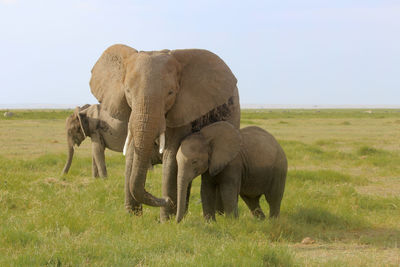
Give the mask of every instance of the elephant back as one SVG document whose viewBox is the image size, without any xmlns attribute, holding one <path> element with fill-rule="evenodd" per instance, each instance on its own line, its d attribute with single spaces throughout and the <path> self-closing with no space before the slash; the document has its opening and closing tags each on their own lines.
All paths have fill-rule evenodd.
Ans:
<svg viewBox="0 0 400 267">
<path fill-rule="evenodd" d="M 243 138 L 243 146 L 245 151 L 246 157 L 248 162 L 259 162 L 261 158 L 263 161 L 263 165 L 267 167 L 269 166 L 273 166 L 282 155 L 284 155 L 283 150 L 280 145 L 277 141 L 270 133 L 263 129 L 259 127 L 255 126 L 251 126 L 240 129 L 240 131 Z"/>
</svg>

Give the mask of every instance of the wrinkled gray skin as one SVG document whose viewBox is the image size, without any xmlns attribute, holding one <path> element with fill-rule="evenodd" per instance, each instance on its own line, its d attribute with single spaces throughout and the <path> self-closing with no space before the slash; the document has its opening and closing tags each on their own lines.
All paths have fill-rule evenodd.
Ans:
<svg viewBox="0 0 400 267">
<path fill-rule="evenodd" d="M 238 91 L 236 85 L 237 81 L 228 66 L 216 55 L 208 51 L 197 49 L 150 51 L 138 51 L 125 45 L 116 44 L 106 49 L 93 67 L 90 85 L 92 93 L 110 114 L 114 118 L 129 117 L 128 129 L 133 139 L 127 141 L 127 147 L 125 173 L 125 207 L 136 214 L 141 214 L 141 208 L 138 203 L 162 207 L 160 215 L 162 221 L 167 220 L 172 215 L 176 213 L 176 206 L 177 192 L 177 174 L 176 153 L 182 139 L 189 134 L 194 132 L 211 123 L 222 120 L 229 121 L 238 128 L 240 121 L 240 108 Z M 161 141 L 165 135 L 165 143 L 163 157 L 162 198 L 157 198 L 145 190 L 148 163 L 152 152 L 154 142 L 158 137 Z"/>
<path fill-rule="evenodd" d="M 66 127 L 68 150 L 68 156 L 67 161 L 62 172 L 64 174 L 68 173 L 71 165 L 74 153 L 74 147 L 79 146 L 86 137 L 90 137 L 92 144 L 92 171 L 93 177 L 107 177 L 107 172 L 105 160 L 105 148 L 118 152 L 122 152 L 125 141 L 127 136 L 128 118 L 122 120 L 113 118 L 103 109 L 101 104 L 89 105 L 87 104 L 81 107 L 76 107 L 75 112 L 66 119 Z M 160 164 L 162 155 L 158 153 L 157 147 L 154 147 L 152 156 L 151 157 L 151 165 Z"/>
<path fill-rule="evenodd" d="M 194 178 L 202 173 L 201 194 L 204 218 L 215 220 L 215 208 L 219 197 L 222 202 L 224 212 L 228 215 L 238 216 L 237 206 L 238 202 L 238 194 L 244 200 L 254 216 L 263 219 L 265 216 L 259 205 L 259 198 L 264 195 L 270 207 L 270 217 L 277 217 L 280 212 L 280 206 L 284 191 L 287 171 L 287 161 L 284 151 L 272 135 L 260 128 L 255 126 L 243 128 L 239 131 L 227 122 L 216 122 L 189 136 L 183 140 L 177 154 L 178 174 L 178 201 L 177 222 L 181 221 L 185 213 L 186 201 L 185 195 L 187 186 Z M 218 195 L 217 187 L 220 191 Z"/>
</svg>

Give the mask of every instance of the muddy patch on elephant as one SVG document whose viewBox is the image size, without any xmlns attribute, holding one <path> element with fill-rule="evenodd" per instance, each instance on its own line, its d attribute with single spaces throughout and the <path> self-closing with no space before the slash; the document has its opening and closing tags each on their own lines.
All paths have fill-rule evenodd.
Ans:
<svg viewBox="0 0 400 267">
<path fill-rule="evenodd" d="M 234 106 L 235 108 L 233 97 L 230 97 L 227 103 L 224 104 L 212 110 L 205 115 L 198 119 L 192 122 L 191 127 L 192 125 L 192 133 L 197 132 L 204 127 L 210 124 L 220 121 L 224 121 L 228 120 L 231 116 L 233 112 Z"/>
</svg>

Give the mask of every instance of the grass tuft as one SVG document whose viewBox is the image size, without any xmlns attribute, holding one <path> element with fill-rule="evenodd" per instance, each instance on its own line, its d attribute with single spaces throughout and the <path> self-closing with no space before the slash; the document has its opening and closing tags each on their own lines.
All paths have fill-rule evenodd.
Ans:
<svg viewBox="0 0 400 267">
<path fill-rule="evenodd" d="M 73 113 L 73 110 L 69 110 L 49 109 L 44 109 L 42 110 L 6 110 L 13 113 L 13 116 L 9 117 L 0 116 L 0 120 L 56 120 L 61 119 L 65 120 L 67 117 Z M 0 114 L 4 114 L 5 110 L 0 110 Z"/>
</svg>

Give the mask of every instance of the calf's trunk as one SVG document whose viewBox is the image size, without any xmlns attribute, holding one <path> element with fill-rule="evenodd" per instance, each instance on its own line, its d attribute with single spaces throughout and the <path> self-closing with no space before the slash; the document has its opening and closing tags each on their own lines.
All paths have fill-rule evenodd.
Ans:
<svg viewBox="0 0 400 267">
<path fill-rule="evenodd" d="M 176 220 L 178 223 L 183 219 L 186 209 L 186 200 L 188 187 L 190 180 L 178 175 L 177 183 L 177 211 Z"/>
</svg>

